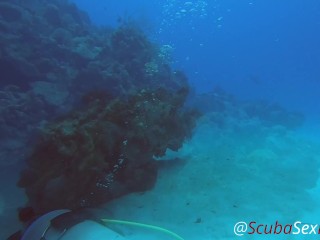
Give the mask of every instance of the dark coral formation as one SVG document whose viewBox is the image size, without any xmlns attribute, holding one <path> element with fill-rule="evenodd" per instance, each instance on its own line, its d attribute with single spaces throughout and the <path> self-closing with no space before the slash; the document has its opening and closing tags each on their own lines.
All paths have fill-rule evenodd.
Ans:
<svg viewBox="0 0 320 240">
<path fill-rule="evenodd" d="M 47 81 L 53 83 L 59 88 L 63 87 L 75 91 L 80 95 L 91 89 L 105 89 L 116 94 L 126 94 L 131 88 L 150 87 L 159 87 L 159 84 L 167 87 L 176 85 L 175 80 L 171 79 L 172 73 L 163 53 L 159 47 L 151 43 L 142 32 L 129 22 L 124 22 L 122 26 L 115 30 L 106 28 L 98 29 L 91 25 L 87 16 L 66 0 L 44 1 L 36 0 L 22 1 L 15 0 L 8 2 L 0 3 L 0 40 L 1 44 L 0 55 L 0 68 L 3 78 L 0 84 L 0 88 L 9 84 L 13 84 L 25 90 L 32 88 L 32 83 L 39 81 Z M 12 16 L 9 20 L 7 15 Z M 17 15 L 21 17 L 12 17 Z"/>
<path fill-rule="evenodd" d="M 41 121 L 48 118 L 49 106 L 40 98 L 31 92 L 23 92 L 16 86 L 9 85 L 0 91 L 0 166 L 5 165 L 13 165 L 25 159 L 28 150 L 31 146 L 30 141 L 30 137 L 35 134 L 42 123 Z"/>
<path fill-rule="evenodd" d="M 66 0 L 31 0 L 25 1 L 0 1 L 0 68 L 2 75 L 0 85 L 1 136 L 4 136 L 3 143 L 13 139 L 21 143 L 38 129 L 42 129 L 40 136 L 27 161 L 27 166 L 21 175 L 18 186 L 25 188 L 29 200 L 28 205 L 33 207 L 37 214 L 58 208 L 73 208 L 93 206 L 133 191 L 144 191 L 152 187 L 157 177 L 157 165 L 154 157 L 163 156 L 167 149 L 178 150 L 187 136 L 189 137 L 197 116 L 196 112 L 185 109 L 184 104 L 189 91 L 187 80 L 182 72 L 171 70 L 165 49 L 150 42 L 142 32 L 129 22 L 124 22 L 118 29 L 98 28 L 92 25 L 86 15 Z M 21 159 L 25 158 L 26 151 L 23 147 Z M 8 152 L 4 158 L 16 157 Z"/>
<path fill-rule="evenodd" d="M 88 18 L 82 12 L 78 11 L 75 5 L 63 3 L 67 1 L 41 1 L 37 0 L 23 1 L 0 1 L 0 34 L 1 50 L 0 69 L 2 73 L 2 79 L 0 87 L 9 84 L 14 84 L 24 89 L 30 88 L 29 84 L 34 81 L 46 79 L 56 81 L 68 81 L 72 76 L 72 70 L 68 66 L 75 67 L 76 53 L 71 49 L 76 49 L 75 36 L 80 37 L 88 35 L 90 31 Z"/>
<path fill-rule="evenodd" d="M 23 172 L 19 185 L 26 188 L 31 205 L 40 212 L 58 208 L 75 208 L 87 206 L 94 206 L 129 192 L 146 190 L 153 186 L 157 176 L 157 165 L 154 159 L 155 156 L 163 156 L 168 148 L 174 150 L 179 149 L 185 137 L 190 136 L 194 121 L 197 114 L 180 110 L 188 92 L 184 89 L 176 93 L 171 93 L 163 89 L 155 91 L 142 90 L 137 94 L 129 96 L 127 100 L 116 99 L 104 101 L 100 100 L 95 100 L 84 110 L 75 113 L 63 120 L 53 124 L 46 128 L 39 144 L 28 161 L 29 169 Z"/>
<path fill-rule="evenodd" d="M 2 0 L 0 4 L 0 70 L 1 74 L 0 87 L 0 119 L 1 127 L 0 164 L 12 164 L 24 158 L 30 145 L 30 140 L 36 129 L 59 112 L 65 112 L 72 107 L 74 99 L 71 94 L 70 82 L 74 79 L 76 68 L 76 56 L 70 57 L 72 46 L 67 50 L 57 37 L 59 32 L 65 33 L 63 37 L 69 36 L 69 40 L 76 36 L 86 36 L 90 28 L 89 21 L 86 15 L 77 9 L 74 5 L 62 0 L 56 1 L 50 1 L 30 0 L 26 1 L 12 0 L 8 1 Z M 59 26 L 56 24 L 60 21 Z"/>
</svg>

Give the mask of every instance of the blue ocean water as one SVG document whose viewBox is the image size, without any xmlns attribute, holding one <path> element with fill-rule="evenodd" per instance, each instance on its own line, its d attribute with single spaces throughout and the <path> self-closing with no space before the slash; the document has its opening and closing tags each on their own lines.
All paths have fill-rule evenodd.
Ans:
<svg viewBox="0 0 320 240">
<path fill-rule="evenodd" d="M 251 99 L 264 99 L 285 105 L 289 109 L 301 111 L 315 117 L 319 117 L 319 108 L 316 103 L 319 96 L 320 54 L 318 45 L 320 38 L 318 31 L 320 22 L 320 6 L 318 1 L 312 0 L 306 2 L 297 0 L 291 1 L 238 1 L 234 0 L 220 1 L 154 1 L 150 2 L 142 1 L 128 1 L 108 2 L 79 0 L 75 2 L 89 13 L 93 22 L 100 25 L 118 25 L 117 20 L 124 16 L 131 17 L 137 20 L 150 36 L 160 43 L 173 45 L 174 49 L 173 53 L 177 66 L 187 72 L 191 82 L 199 92 L 206 92 L 217 85 L 242 98 Z"/>
<path fill-rule="evenodd" d="M 319 176 L 320 156 L 320 47 L 320 2 L 316 0 L 300 1 L 198 0 L 190 1 L 182 0 L 129 1 L 69 0 L 14 2 L 12 7 L 8 1 L 0 1 L 0 68 L 4 76 L 0 82 L 1 139 L 0 158 L 0 238 L 5 238 L 19 229 L 27 229 L 24 240 L 30 240 L 46 233 L 49 240 L 57 234 L 46 230 L 48 219 L 35 221 L 36 225 L 22 224 L 17 213 L 29 205 L 37 209 L 38 216 L 62 208 L 98 207 L 98 217 L 90 212 L 76 217 L 89 219 L 73 226 L 60 236 L 61 240 L 126 239 L 250 239 L 306 239 L 317 237 L 319 232 L 320 194 Z M 185 106 L 198 109 L 201 113 L 193 126 L 188 114 L 183 115 L 180 102 L 172 110 L 166 101 L 174 96 L 161 92 L 148 92 L 149 83 L 159 82 L 171 90 L 184 84 L 185 79 L 178 70 L 184 73 L 191 87 Z M 134 98 L 125 104 L 102 92 L 106 88 L 113 94 L 124 94 L 131 85 L 143 88 Z M 110 103 L 107 109 L 117 109 L 110 113 L 98 105 L 85 105 L 89 108 L 77 114 L 80 96 L 86 102 Z M 104 193 L 94 191 L 88 181 L 93 178 L 96 188 L 113 189 L 116 196 L 103 203 Z M 40 19 L 40 15 L 50 27 L 49 33 L 43 24 L 34 25 L 39 29 L 23 30 L 19 26 L 19 21 L 32 25 Z M 136 48 L 143 46 L 142 57 L 135 57 L 135 48 L 126 48 L 122 41 L 137 43 Z M 109 223 L 108 228 L 102 226 L 100 218 L 109 218 L 131 222 Z M 73 5 L 63 6 L 70 1 L 89 16 L 91 23 L 87 22 Z M 142 35 L 159 47 L 155 57 Z M 306 234 L 291 234 L 307 223 Z M 91 199 L 78 194 L 88 189 L 91 196 L 102 195 Z M 120 172 L 128 166 L 137 169 L 131 174 Z M 292 228 L 290 236 L 282 231 L 285 225 Z M 126 183 L 125 187 L 113 184 L 115 179 Z M 38 131 L 44 128 L 45 135 L 39 141 Z M 153 185 L 147 189 L 134 186 L 137 182 L 142 185 Z M 127 164 L 127 154 L 137 158 Z M 73 174 L 79 170 L 83 178 L 75 178 Z M 142 134 L 148 141 L 136 141 Z M 74 188 L 77 199 L 73 199 L 70 193 Z M 8 71 L 17 64 L 19 71 Z M 148 157 L 156 164 L 148 166 Z M 143 71 L 137 68 L 141 59 Z M 133 140 L 134 148 L 126 150 Z M 147 148 L 152 154 L 143 155 Z M 150 171 L 152 176 L 143 179 Z M 243 233 L 237 224 L 246 229 Z M 163 114 L 156 117 L 157 110 Z M 71 23 L 68 27 L 60 23 Z M 135 105 L 143 97 L 147 98 Z M 317 232 L 309 231 L 314 227 Z M 158 171 L 154 174 L 155 165 Z"/>
</svg>

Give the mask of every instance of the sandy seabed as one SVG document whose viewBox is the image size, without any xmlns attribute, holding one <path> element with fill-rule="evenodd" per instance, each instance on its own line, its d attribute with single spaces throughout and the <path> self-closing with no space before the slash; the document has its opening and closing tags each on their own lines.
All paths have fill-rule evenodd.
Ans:
<svg viewBox="0 0 320 240">
<path fill-rule="evenodd" d="M 224 127 L 218 127 L 210 120 L 210 116 L 205 116 L 199 123 L 193 138 L 176 154 L 171 153 L 172 157 L 179 157 L 184 160 L 178 164 L 166 164 L 160 171 L 158 182 L 153 190 L 142 194 L 132 194 L 123 198 L 108 206 L 117 218 L 149 223 L 165 227 L 178 233 L 185 239 L 235 239 L 234 226 L 239 221 L 249 222 L 253 221 L 257 222 L 254 227 L 262 224 L 275 227 L 276 221 L 281 225 L 292 224 L 296 221 L 300 221 L 304 223 L 315 224 L 319 222 L 320 210 L 318 202 L 320 198 L 320 186 L 318 182 L 318 170 L 320 154 L 319 143 L 307 139 L 308 134 L 305 130 L 291 131 L 281 126 L 264 126 L 257 120 L 239 120 L 230 118 Z M 254 235 L 243 235 L 240 239 L 274 239 L 275 235 Z M 297 239 L 310 238 L 310 236 L 277 234 L 277 239 Z M 145 239 L 161 239 L 157 237 L 148 237 Z M 135 235 L 137 231 L 132 230 L 130 234 Z"/>
<path fill-rule="evenodd" d="M 135 193 L 116 200 L 104 206 L 113 214 L 112 218 L 150 224 L 166 228 L 175 232 L 185 239 L 235 239 L 234 228 L 235 223 L 242 221 L 249 222 L 254 221 L 258 224 L 275 225 L 276 221 L 283 225 L 292 224 L 296 221 L 315 224 L 319 222 L 320 210 L 318 202 L 320 198 L 319 172 L 320 148 L 314 136 L 312 140 L 308 140 L 308 132 L 303 130 L 297 131 L 291 131 L 282 126 L 264 126 L 258 119 L 240 119 L 228 118 L 223 126 L 216 125 L 209 114 L 205 116 L 200 120 L 192 138 L 187 142 L 178 153 L 168 152 L 166 159 L 180 158 L 180 161 L 170 160 L 163 162 L 156 185 L 153 190 L 143 193 Z M 19 227 L 16 217 L 15 204 L 19 206 L 19 201 L 11 201 L 6 195 L 0 194 L 0 221 L 11 221 L 9 228 L 1 229 L 1 234 L 8 235 L 8 231 Z M 125 239 L 135 240 L 174 239 L 170 236 L 160 232 L 137 227 L 115 226 L 125 235 Z M 243 235 L 240 239 L 274 239 L 275 235 L 254 235 Z M 310 236 L 278 234 L 276 239 L 309 239 Z M 91 234 L 94 239 L 108 233 L 92 228 Z M 84 238 L 83 230 L 78 230 L 79 240 Z M 111 239 L 123 239 L 119 236 L 112 236 Z M 10 194 L 11 200 L 16 195 Z"/>
</svg>

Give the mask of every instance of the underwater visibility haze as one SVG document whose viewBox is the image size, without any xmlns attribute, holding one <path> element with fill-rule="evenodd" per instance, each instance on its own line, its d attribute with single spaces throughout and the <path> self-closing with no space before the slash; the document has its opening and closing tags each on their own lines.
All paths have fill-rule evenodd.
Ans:
<svg viewBox="0 0 320 240">
<path fill-rule="evenodd" d="M 87 0 L 0 0 L 0 238 L 11 240 L 56 240 L 122 239 L 127 240 L 176 239 L 180 240 L 195 239 L 307 239 L 320 235 L 320 192 L 319 177 L 320 149 L 320 2 L 316 0 L 268 0 L 197 0 L 111 1 Z"/>
</svg>

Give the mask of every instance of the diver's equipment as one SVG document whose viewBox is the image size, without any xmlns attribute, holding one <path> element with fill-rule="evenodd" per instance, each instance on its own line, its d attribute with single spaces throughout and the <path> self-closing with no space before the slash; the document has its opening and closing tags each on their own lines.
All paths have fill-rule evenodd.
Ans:
<svg viewBox="0 0 320 240">
<path fill-rule="evenodd" d="M 63 210 L 58 210 L 52 211 L 46 214 L 45 214 L 37 219 L 27 228 L 22 237 L 21 240 L 46 240 L 46 237 L 49 230 L 50 230 L 50 235 L 55 236 L 58 240 L 62 232 L 56 231 L 53 230 L 55 229 L 51 228 L 51 220 L 60 215 L 72 211 L 67 209 L 61 209 Z"/>
<path fill-rule="evenodd" d="M 161 227 L 147 224 L 135 222 L 121 220 L 107 219 L 100 219 L 104 222 L 108 224 L 109 223 L 113 223 L 117 224 L 128 225 L 143 228 L 153 230 L 167 234 L 173 237 L 178 240 L 185 240 L 177 234 L 171 231 Z"/>
<path fill-rule="evenodd" d="M 185 240 L 175 233 L 164 228 L 152 225 L 141 223 L 129 221 L 110 219 L 97 219 L 95 216 L 91 215 L 89 209 L 82 209 L 73 211 L 65 209 L 61 210 L 56 210 L 48 213 L 42 216 L 37 219 L 27 228 L 22 237 L 21 240 L 62 240 L 69 237 L 69 230 L 73 230 L 77 225 L 87 220 L 90 220 L 104 226 L 109 230 L 110 234 L 113 232 L 119 234 L 116 230 L 115 232 L 110 225 L 115 224 L 125 225 L 147 229 L 155 231 L 166 234 L 172 237 L 177 240 Z M 121 232 L 118 236 L 122 235 Z"/>
</svg>

